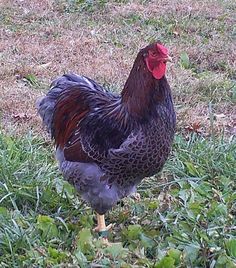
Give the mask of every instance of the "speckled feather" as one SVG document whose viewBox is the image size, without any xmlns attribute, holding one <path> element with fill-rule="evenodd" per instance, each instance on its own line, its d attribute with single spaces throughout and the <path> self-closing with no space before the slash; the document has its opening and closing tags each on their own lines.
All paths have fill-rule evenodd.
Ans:
<svg viewBox="0 0 236 268">
<path fill-rule="evenodd" d="M 169 154 L 175 131 L 175 115 L 169 86 L 165 77 L 157 81 L 148 70 L 143 57 L 145 50 L 141 50 L 134 64 L 121 96 L 114 95 L 105 90 L 95 82 L 89 78 L 73 74 L 60 77 L 53 82 L 47 95 L 39 100 L 37 105 L 39 113 L 49 132 L 55 140 L 57 149 L 56 156 L 64 178 L 69 181 L 99 214 L 103 214 L 124 197 L 135 191 L 137 184 L 145 177 L 154 175 L 161 170 Z"/>
</svg>

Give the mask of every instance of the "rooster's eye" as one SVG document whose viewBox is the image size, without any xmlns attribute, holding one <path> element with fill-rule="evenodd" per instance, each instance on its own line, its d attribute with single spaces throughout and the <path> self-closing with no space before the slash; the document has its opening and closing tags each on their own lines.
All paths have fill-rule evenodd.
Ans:
<svg viewBox="0 0 236 268">
<path fill-rule="evenodd" d="M 143 56 L 145 59 L 148 55 L 148 53 L 146 52 L 145 53 L 144 51 Z"/>
<path fill-rule="evenodd" d="M 152 55 L 150 56 L 156 57 L 158 54 L 157 53 L 152 51 L 150 54 Z"/>
</svg>

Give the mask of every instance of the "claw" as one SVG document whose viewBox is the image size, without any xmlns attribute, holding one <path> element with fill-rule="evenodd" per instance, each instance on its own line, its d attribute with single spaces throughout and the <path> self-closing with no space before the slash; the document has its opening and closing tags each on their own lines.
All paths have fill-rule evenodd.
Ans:
<svg viewBox="0 0 236 268">
<path fill-rule="evenodd" d="M 112 230 L 113 224 L 109 224 L 109 225 L 105 227 L 105 228 L 101 230 L 100 226 L 97 226 L 92 230 L 99 233 L 106 232 L 108 232 L 111 228 Z"/>
<path fill-rule="evenodd" d="M 139 202 L 141 201 L 141 197 L 139 193 L 136 192 L 130 195 L 130 197 L 136 201 Z"/>
</svg>

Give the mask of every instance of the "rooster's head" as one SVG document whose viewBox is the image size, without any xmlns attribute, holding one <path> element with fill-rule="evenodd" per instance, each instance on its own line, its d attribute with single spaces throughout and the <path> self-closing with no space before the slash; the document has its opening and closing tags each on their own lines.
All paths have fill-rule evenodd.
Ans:
<svg viewBox="0 0 236 268">
<path fill-rule="evenodd" d="M 160 79 L 165 75 L 166 69 L 166 62 L 172 60 L 170 56 L 168 54 L 168 49 L 158 42 L 159 43 L 154 43 L 141 50 L 141 52 L 144 58 L 146 65 L 148 69 L 152 74 L 154 78 L 159 80 Z"/>
</svg>

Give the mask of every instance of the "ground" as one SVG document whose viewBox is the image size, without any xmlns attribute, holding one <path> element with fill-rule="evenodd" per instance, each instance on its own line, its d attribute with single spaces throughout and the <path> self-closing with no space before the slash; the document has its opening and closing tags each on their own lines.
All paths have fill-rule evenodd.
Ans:
<svg viewBox="0 0 236 268">
<path fill-rule="evenodd" d="M 236 189 L 235 185 L 236 133 L 236 34 L 235 21 L 236 5 L 234 0 L 133 1 L 46 0 L 40 1 L 2 0 L 0 4 L 0 76 L 1 80 L 0 91 L 0 267 L 190 267 L 236 267 Z M 110 235 L 110 241 L 119 242 L 108 248 L 100 243 L 97 234 L 92 232 L 95 214 L 76 194 L 71 186 L 62 180 L 53 155 L 53 147 L 43 128 L 34 108 L 35 100 L 46 92 L 52 80 L 63 73 L 72 72 L 89 76 L 114 91 L 119 92 L 123 86 L 138 50 L 154 40 L 161 40 L 169 49 L 174 62 L 168 66 L 167 77 L 173 92 L 178 121 L 177 134 L 170 158 L 161 174 L 145 180 L 138 190 L 141 195 L 140 203 L 128 198 L 107 214 L 107 221 L 117 223 Z"/>
</svg>

